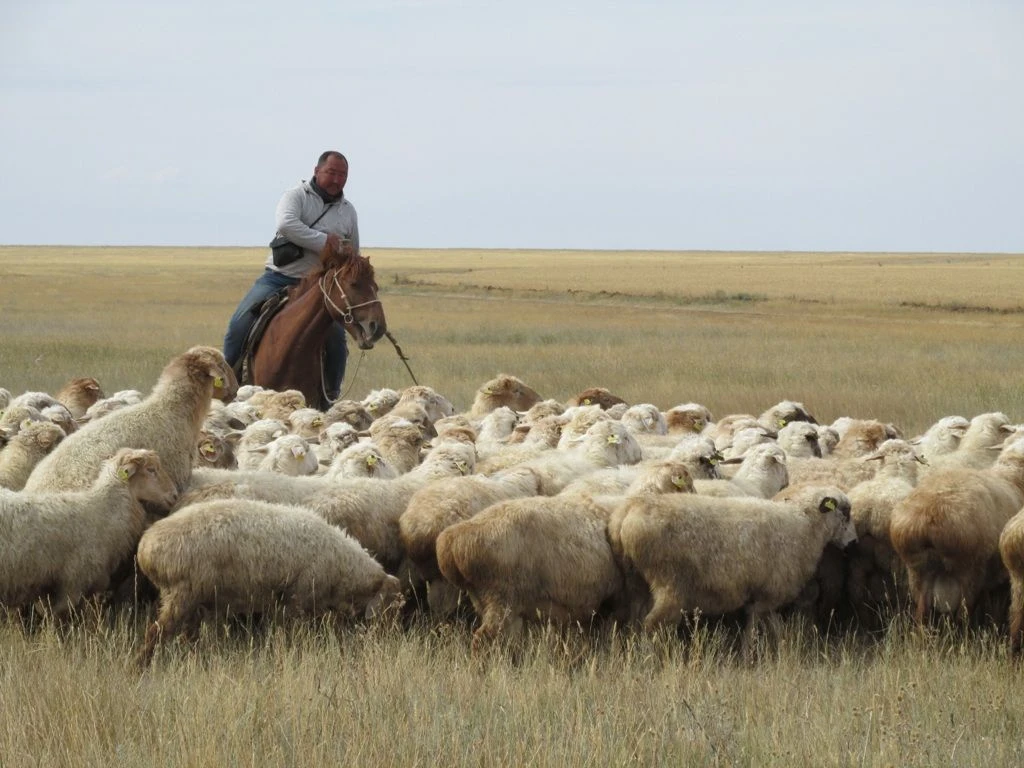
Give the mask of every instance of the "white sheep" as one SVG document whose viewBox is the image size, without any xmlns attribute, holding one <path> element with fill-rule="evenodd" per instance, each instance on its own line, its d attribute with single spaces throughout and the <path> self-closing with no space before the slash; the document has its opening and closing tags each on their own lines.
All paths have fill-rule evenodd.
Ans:
<svg viewBox="0 0 1024 768">
<path fill-rule="evenodd" d="M 426 411 L 428 419 L 432 426 L 437 420 L 454 415 L 455 409 L 452 403 L 429 386 L 419 385 L 413 385 L 403 390 L 398 401 L 390 411 L 399 415 L 404 415 L 406 405 L 415 404 L 420 406 Z"/>
<path fill-rule="evenodd" d="M 315 474 L 319 464 L 318 457 L 307 440 L 296 434 L 288 434 L 277 438 L 261 448 L 253 452 L 265 454 L 257 467 L 258 471 L 276 472 L 293 476 Z"/>
<path fill-rule="evenodd" d="M 629 406 L 621 417 L 620 421 L 632 430 L 636 434 L 668 435 L 667 423 L 665 417 L 655 405 L 648 403 L 640 403 Z"/>
<path fill-rule="evenodd" d="M 451 586 L 468 593 L 481 622 L 473 637 L 474 646 L 503 634 L 517 636 L 524 621 L 547 620 L 562 625 L 572 622 L 591 623 L 605 610 L 624 616 L 628 606 L 617 604 L 623 599 L 623 577 L 607 539 L 608 520 L 625 499 L 658 493 L 676 493 L 692 487 L 684 469 L 656 462 L 646 467 L 625 496 L 596 496 L 586 493 L 512 499 L 495 503 L 470 518 L 446 527 L 436 538 L 436 556 L 440 572 Z"/>
<path fill-rule="evenodd" d="M 28 420 L 0 451 L 0 487 L 18 491 L 23 488 L 33 468 L 67 435 L 58 425 L 45 421 L 34 422 Z"/>
<path fill-rule="evenodd" d="M 171 477 L 163 470 L 158 454 L 148 450 L 122 448 L 111 458 L 104 461 L 91 488 L 84 490 L 44 493 L 0 491 L 0 603 L 9 608 L 25 608 L 38 599 L 45 599 L 55 617 L 63 617 L 84 598 L 105 590 L 116 567 L 133 554 L 145 526 L 145 513 L 140 502 L 147 502 L 162 510 L 168 509 L 177 498 L 177 490 Z"/>
<path fill-rule="evenodd" d="M 911 440 L 921 456 L 926 462 L 931 463 L 939 457 L 953 453 L 958 447 L 970 424 L 969 420 L 961 416 L 955 415 L 941 418 L 928 428 L 923 435 Z"/>
<path fill-rule="evenodd" d="M 1012 434 L 1015 428 L 1006 415 L 1000 412 L 987 412 L 975 416 L 964 433 L 956 450 L 949 454 L 936 457 L 930 463 L 931 471 L 937 471 L 944 468 L 984 469 L 993 465 L 1008 436 Z"/>
<path fill-rule="evenodd" d="M 378 418 L 389 412 L 397 403 L 400 398 L 400 394 L 396 390 L 388 388 L 382 388 L 377 390 L 373 390 L 366 396 L 362 402 L 363 407 L 368 411 L 372 419 Z"/>
<path fill-rule="evenodd" d="M 278 419 L 260 419 L 245 427 L 236 445 L 235 452 L 239 469 L 257 469 L 264 456 L 263 448 L 274 440 L 288 434 L 287 424 Z"/>
<path fill-rule="evenodd" d="M 677 625 L 685 613 L 696 610 L 715 616 L 745 608 L 747 614 L 746 649 L 761 619 L 794 599 L 814 572 L 826 544 L 833 542 L 843 547 L 855 539 L 848 498 L 837 488 L 809 488 L 788 503 L 746 497 L 718 498 L 689 494 L 637 497 L 626 502 L 617 527 L 609 524 L 609 538 L 624 567 L 637 572 L 649 587 L 652 604 L 643 621 L 648 631 L 663 625 Z"/>
<path fill-rule="evenodd" d="M 789 423 L 778 431 L 776 442 L 785 452 L 788 457 L 801 458 L 822 457 L 822 452 L 819 440 L 819 428 L 809 422 L 795 421 Z"/>
<path fill-rule="evenodd" d="M 784 400 L 768 408 L 756 419 L 765 429 L 774 433 L 793 421 L 803 421 L 817 424 L 816 420 L 803 403 L 789 400 Z"/>
<path fill-rule="evenodd" d="M 194 347 L 172 359 L 164 369 L 151 394 L 140 403 L 117 410 L 98 421 L 91 422 L 66 438 L 34 468 L 24 488 L 30 491 L 85 489 L 91 485 L 103 460 L 122 447 L 144 448 L 156 451 L 166 472 L 171 476 L 180 491 L 187 487 L 199 434 L 213 398 L 229 401 L 238 387 L 233 371 L 226 363 L 220 351 L 211 347 Z"/>
<path fill-rule="evenodd" d="M 237 469 L 237 458 L 235 454 L 235 447 L 240 436 L 239 432 L 231 432 L 223 436 L 217 432 L 204 429 L 199 434 L 193 463 L 193 467 L 205 467 L 227 469 Z"/>
<path fill-rule="evenodd" d="M 263 392 L 268 389 L 259 385 L 248 384 L 239 386 L 235 399 L 240 402 L 246 402 L 255 394 L 259 392 Z"/>
<path fill-rule="evenodd" d="M 334 480 L 343 478 L 364 477 L 388 480 L 398 477 L 399 473 L 382 454 L 377 446 L 372 443 L 356 443 L 341 451 L 333 460 L 324 474 L 325 479 Z"/>
<path fill-rule="evenodd" d="M 321 429 L 314 447 L 322 471 L 325 471 L 338 455 L 348 448 L 359 443 L 359 435 L 357 430 L 349 423 L 342 421 L 331 423 Z"/>
<path fill-rule="evenodd" d="M 350 425 L 358 431 L 362 431 L 368 429 L 378 415 L 384 415 L 384 411 L 378 414 L 366 408 L 364 404 L 353 400 L 338 400 L 330 407 L 324 415 L 324 426 L 342 422 Z"/>
<path fill-rule="evenodd" d="M 292 434 L 297 435 L 308 441 L 317 439 L 321 430 L 325 425 L 325 414 L 317 409 L 308 407 L 293 411 L 288 417 L 286 422 Z"/>
<path fill-rule="evenodd" d="M 406 473 L 419 464 L 425 437 L 424 428 L 392 412 L 386 416 L 376 420 L 370 429 L 370 439 L 393 468 L 400 474 Z"/>
<path fill-rule="evenodd" d="M 769 500 L 789 483 L 786 453 L 782 448 L 773 443 L 754 445 L 741 459 L 726 459 L 723 463 L 736 462 L 740 465 L 731 479 L 694 479 L 694 489 L 697 494 L 709 496 L 755 496 Z"/>
<path fill-rule="evenodd" d="M 138 545 L 138 568 L 160 589 L 160 610 L 156 620 L 149 628 L 138 661 L 148 664 L 158 644 L 183 631 L 196 628 L 204 609 L 220 615 L 259 612 L 282 608 L 307 617 L 331 613 L 344 617 L 380 614 L 401 602 L 399 581 L 385 571 L 356 541 L 309 510 L 298 507 L 236 499 L 205 502 L 191 506 L 152 525 Z"/>
<path fill-rule="evenodd" d="M 848 492 L 851 505 L 851 514 L 858 536 L 857 546 L 848 555 L 847 595 L 861 626 L 872 629 L 882 629 L 893 608 L 908 602 L 909 594 L 904 569 L 890 539 L 890 521 L 895 505 L 910 494 L 918 482 L 918 467 L 925 463 L 913 446 L 904 440 L 890 439 L 883 443 L 875 453 L 862 459 L 881 463 L 874 478 L 853 486 Z"/>
<path fill-rule="evenodd" d="M 1024 439 L 1004 449 L 994 465 L 986 469 L 940 468 L 924 474 L 915 488 L 894 507 L 890 521 L 890 538 L 906 569 L 917 621 L 923 624 L 932 611 L 970 618 L 984 593 L 1008 580 L 999 555 L 999 536 L 1004 526 L 1024 505 Z"/>
<path fill-rule="evenodd" d="M 672 407 L 664 412 L 668 433 L 676 435 L 699 435 L 710 424 L 714 422 L 712 412 L 703 405 L 696 403 L 684 403 Z"/>
</svg>

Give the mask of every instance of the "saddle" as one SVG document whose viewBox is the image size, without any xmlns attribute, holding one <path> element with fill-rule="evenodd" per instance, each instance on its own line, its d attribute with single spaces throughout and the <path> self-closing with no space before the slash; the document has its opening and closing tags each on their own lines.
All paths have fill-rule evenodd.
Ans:
<svg viewBox="0 0 1024 768">
<path fill-rule="evenodd" d="M 254 383 L 252 375 L 252 361 L 259 344 L 271 320 L 284 307 L 288 300 L 287 289 L 283 289 L 270 296 L 251 310 L 256 317 L 244 341 L 241 354 L 233 369 L 239 385 Z"/>
</svg>

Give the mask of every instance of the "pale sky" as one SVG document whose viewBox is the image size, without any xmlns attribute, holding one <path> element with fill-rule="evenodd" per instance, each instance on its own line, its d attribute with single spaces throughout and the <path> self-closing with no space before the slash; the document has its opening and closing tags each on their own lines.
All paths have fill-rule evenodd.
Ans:
<svg viewBox="0 0 1024 768">
<path fill-rule="evenodd" d="M 340 149 L 351 161 L 347 195 L 358 211 L 362 244 L 368 247 L 503 247 L 518 248 L 1024 252 L 1024 2 L 1020 0 L 822 0 L 571 2 L 560 0 L 345 0 L 297 2 L 190 0 L 0 0 L 0 244 L 264 245 L 274 235 L 274 209 L 282 191 L 308 177 L 322 150 Z"/>
</svg>

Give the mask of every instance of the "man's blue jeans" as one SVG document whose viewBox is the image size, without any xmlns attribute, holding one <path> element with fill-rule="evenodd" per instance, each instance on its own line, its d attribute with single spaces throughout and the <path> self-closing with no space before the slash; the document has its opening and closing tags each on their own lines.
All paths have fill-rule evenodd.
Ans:
<svg viewBox="0 0 1024 768">
<path fill-rule="evenodd" d="M 256 318 L 253 310 L 274 293 L 298 283 L 299 279 L 286 276 L 266 268 L 242 300 L 229 322 L 224 339 L 224 355 L 228 365 L 234 366 L 241 355 L 245 339 Z M 345 371 L 348 353 L 345 330 L 335 322 L 331 327 L 326 343 L 325 370 L 327 393 L 332 400 L 337 398 Z"/>
</svg>

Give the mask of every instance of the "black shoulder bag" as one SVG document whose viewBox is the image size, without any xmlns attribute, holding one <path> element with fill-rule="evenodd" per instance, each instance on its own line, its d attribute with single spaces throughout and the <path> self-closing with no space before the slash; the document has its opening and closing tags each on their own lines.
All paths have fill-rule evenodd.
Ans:
<svg viewBox="0 0 1024 768">
<path fill-rule="evenodd" d="M 278 267 L 282 267 L 294 262 L 301 258 L 303 254 L 302 247 L 292 242 L 282 235 L 281 234 L 268 243 L 272 251 L 272 260 L 274 265 Z M 321 219 L 334 204 L 332 203 L 327 205 L 323 211 L 309 226 L 311 228 Z"/>
</svg>

